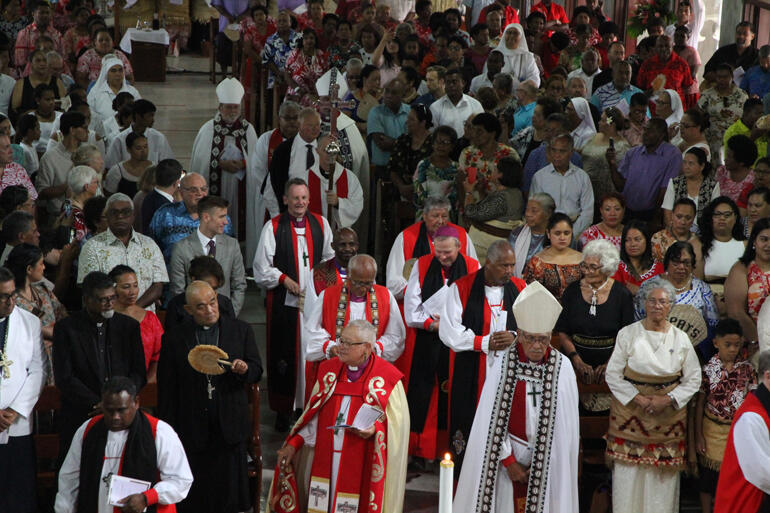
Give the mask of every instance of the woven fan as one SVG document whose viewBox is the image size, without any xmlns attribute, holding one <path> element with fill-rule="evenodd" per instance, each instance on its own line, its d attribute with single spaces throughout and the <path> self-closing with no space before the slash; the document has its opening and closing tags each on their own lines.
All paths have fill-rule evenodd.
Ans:
<svg viewBox="0 0 770 513">
<path fill-rule="evenodd" d="M 705 339 L 707 335 L 707 325 L 700 311 L 691 305 L 680 304 L 672 306 L 668 319 L 671 324 L 685 332 L 689 337 L 693 345 L 697 345 Z"/>
<path fill-rule="evenodd" d="M 416 258 L 412 258 L 408 260 L 405 263 L 402 274 L 405 279 L 408 280 L 411 274 L 413 268 L 417 260 Z"/>
<path fill-rule="evenodd" d="M 653 80 L 651 86 L 652 90 L 657 92 L 658 91 L 665 89 L 666 81 L 666 76 L 662 74 L 658 74 Z"/>
<path fill-rule="evenodd" d="M 218 347 L 213 345 L 198 345 L 189 351 L 188 356 L 188 361 L 194 370 L 204 374 L 215 375 L 223 374 L 225 371 L 222 365 L 231 367 L 233 363 L 227 360 L 229 356 L 225 351 Z"/>
</svg>

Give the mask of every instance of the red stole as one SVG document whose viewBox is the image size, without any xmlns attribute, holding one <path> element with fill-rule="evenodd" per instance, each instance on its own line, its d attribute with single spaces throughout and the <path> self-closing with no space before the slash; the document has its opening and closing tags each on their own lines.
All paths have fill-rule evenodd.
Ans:
<svg viewBox="0 0 770 513">
<path fill-rule="evenodd" d="M 337 318 L 340 296 L 344 283 L 340 282 L 325 289 L 323 301 L 321 323 L 323 328 L 330 336 L 329 340 L 324 345 L 324 352 L 330 343 L 336 340 L 337 328 Z M 378 313 L 377 336 L 377 344 L 382 352 L 383 347 L 379 341 L 385 331 L 389 320 L 390 296 L 388 288 L 374 284 Z M 308 384 L 316 382 L 319 366 L 322 362 L 308 362 L 306 364 L 306 386 L 305 393 L 306 405 L 311 391 Z M 367 321 L 372 322 L 372 306 L 369 300 L 368 292 L 365 301 L 365 317 Z M 350 299 L 348 299 L 344 320 L 345 327 L 350 319 Z"/>
<path fill-rule="evenodd" d="M 730 430 L 724 455 L 719 474 L 719 478 L 714 506 L 714 513 L 754 513 L 763 511 L 767 497 L 765 493 L 747 480 L 740 467 L 735 449 L 733 436 L 735 424 L 744 413 L 751 412 L 760 415 L 770 430 L 770 418 L 766 406 L 757 395 L 763 392 L 767 397 L 767 390 L 762 384 L 754 392 L 748 394 L 734 417 L 733 424 Z"/>
<path fill-rule="evenodd" d="M 310 220 L 306 219 L 304 237 L 308 253 L 308 262 L 311 263 L 310 267 L 312 270 L 312 266 L 314 251 L 314 244 L 311 227 Z M 292 223 L 291 230 L 291 234 L 294 258 L 295 274 L 296 280 L 299 284 L 299 273 L 300 269 L 299 260 L 303 257 L 298 254 L 297 234 Z M 271 219 L 274 237 L 275 237 L 282 215 L 278 215 Z M 306 218 L 313 216 L 323 231 L 323 220 L 320 215 L 316 215 L 308 211 Z M 287 274 L 285 269 L 278 269 Z M 279 242 L 276 238 L 276 246 Z M 324 248 L 319 248 L 322 252 Z"/>
<path fill-rule="evenodd" d="M 152 416 L 139 411 L 138 410 L 137 415 L 144 414 L 150 425 L 153 437 L 155 439 L 157 435 L 157 429 L 158 419 Z M 158 503 L 154 505 L 157 513 L 176 513 L 176 504 L 163 505 Z M 90 419 L 84 430 L 83 439 L 85 439 L 92 427 L 97 423 L 103 419 L 103 415 L 101 414 L 95 416 Z M 122 475 L 123 467 L 123 461 L 124 453 L 122 453 L 117 475 Z M 113 513 L 121 513 L 121 508 L 117 507 L 113 507 Z M 152 487 L 148 492 L 153 491 Z"/>
<path fill-rule="evenodd" d="M 322 195 L 325 195 L 326 190 L 322 190 L 320 178 L 311 170 L 308 170 L 308 185 L 310 193 L 310 199 L 309 210 L 319 215 L 324 215 L 322 200 Z M 338 198 L 345 199 L 348 197 L 348 186 L 347 171 L 343 169 L 343 171 L 335 183 L 335 188 Z"/>
<path fill-rule="evenodd" d="M 405 261 L 415 257 L 419 258 L 425 254 L 414 255 L 415 246 L 418 245 L 420 230 L 423 224 L 423 220 L 410 226 L 403 230 L 403 241 L 404 259 Z M 459 235 L 460 245 L 460 252 L 465 255 L 467 252 L 467 241 L 468 243 L 467 232 L 461 227 L 452 223 L 448 223 L 448 226 L 454 227 L 457 231 Z M 426 235 L 427 241 L 430 248 L 430 253 L 433 253 L 433 242 L 431 237 Z"/>
<path fill-rule="evenodd" d="M 375 435 L 365 440 L 351 433 L 345 437 L 339 469 L 336 486 L 335 497 L 331 498 L 331 476 L 333 453 L 333 430 L 326 428 L 336 424 L 336 416 L 343 395 L 351 395 L 347 421 L 351 421 L 364 402 L 385 412 L 390 395 L 397 384 L 403 377 L 397 369 L 381 358 L 373 354 L 361 378 L 353 383 L 347 382 L 345 366 L 336 358 L 321 362 L 317 379 L 313 388 L 315 392 L 311 397 L 305 410 L 290 432 L 287 443 L 300 448 L 303 441 L 296 435 L 314 416 L 318 414 L 318 428 L 312 467 L 309 499 L 311 512 L 315 495 L 335 506 L 330 511 L 337 511 L 335 502 L 355 504 L 359 513 L 381 513 L 387 461 L 387 420 L 375 423 Z M 286 486 L 277 486 L 274 481 L 271 504 L 281 504 L 284 498 L 297 496 L 293 481 L 289 480 Z M 275 479 L 280 479 L 280 466 L 275 467 Z M 280 513 L 294 511 L 289 509 L 276 509 Z"/>
<path fill-rule="evenodd" d="M 285 139 L 278 128 L 273 130 L 273 131 L 269 139 L 268 146 L 267 167 L 269 168 L 275 150 Z"/>
</svg>

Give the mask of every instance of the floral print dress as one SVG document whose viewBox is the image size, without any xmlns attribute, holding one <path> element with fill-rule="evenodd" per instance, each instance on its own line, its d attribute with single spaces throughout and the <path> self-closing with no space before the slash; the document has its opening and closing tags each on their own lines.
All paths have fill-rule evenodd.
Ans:
<svg viewBox="0 0 770 513">
<path fill-rule="evenodd" d="M 413 179 L 415 194 L 416 219 L 419 221 L 422 217 L 422 209 L 427 198 L 432 197 L 440 197 L 447 198 L 453 206 L 457 205 L 457 192 L 456 179 L 458 171 L 458 163 L 452 160 L 447 168 L 440 168 L 431 163 L 430 158 L 426 158 L 418 163 Z M 457 212 L 453 207 L 452 212 Z"/>
<path fill-rule="evenodd" d="M 328 58 L 326 53 L 320 50 L 316 50 L 314 56 L 308 57 L 301 48 L 295 48 L 289 55 L 286 62 L 286 69 L 290 71 L 292 79 L 296 82 L 297 87 L 290 87 L 287 92 L 287 95 L 292 95 L 299 96 L 302 104 L 310 105 L 311 96 L 300 91 L 303 89 L 314 91 L 316 82 L 328 69 Z"/>
<path fill-rule="evenodd" d="M 732 92 L 727 96 L 720 96 L 715 88 L 711 88 L 701 93 L 698 106 L 709 114 L 710 127 L 706 129 L 705 133 L 712 155 L 721 155 L 723 144 L 723 136 L 727 129 L 741 117 L 744 103 L 748 97 L 745 91 L 732 84 Z"/>
</svg>

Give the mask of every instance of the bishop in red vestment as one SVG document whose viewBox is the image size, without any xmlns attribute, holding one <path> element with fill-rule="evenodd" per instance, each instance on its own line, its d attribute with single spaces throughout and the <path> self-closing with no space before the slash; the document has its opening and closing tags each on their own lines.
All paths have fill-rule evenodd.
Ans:
<svg viewBox="0 0 770 513">
<path fill-rule="evenodd" d="M 322 362 L 308 405 L 292 430 L 283 447 L 278 451 L 277 464 L 269 495 L 272 507 L 279 513 L 298 511 L 320 512 L 401 513 L 406 479 L 407 445 L 409 417 L 401 374 L 395 367 L 374 354 L 376 329 L 365 320 L 353 320 L 341 333 L 338 356 Z"/>
</svg>

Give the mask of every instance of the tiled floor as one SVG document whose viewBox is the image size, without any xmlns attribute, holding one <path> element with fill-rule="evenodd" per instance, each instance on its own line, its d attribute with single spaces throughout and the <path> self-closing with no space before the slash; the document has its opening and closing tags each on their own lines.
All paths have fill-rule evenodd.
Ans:
<svg viewBox="0 0 770 513">
<path fill-rule="evenodd" d="M 208 79 L 208 59 L 183 55 L 177 58 L 168 58 L 168 74 L 166 83 L 137 83 L 138 88 L 143 97 L 153 101 L 159 109 L 156 115 L 155 127 L 166 135 L 177 158 L 184 166 L 188 165 L 193 142 L 199 127 L 214 115 L 217 105 L 214 86 Z M 408 479 L 404 513 L 434 513 L 438 507 L 438 477 L 434 474 L 428 473 L 421 475 L 409 474 Z M 264 461 L 263 494 L 267 493 L 276 460 L 275 453 L 282 443 L 284 436 L 273 429 L 275 418 L 267 405 L 266 380 L 263 378 L 262 387 L 263 392 L 261 430 Z M 241 319 L 251 324 L 255 332 L 261 356 L 265 356 L 265 321 L 264 298 L 253 282 L 249 280 L 249 287 L 244 307 L 240 315 Z M 681 512 L 699 511 L 696 501 L 696 494 L 684 489 Z"/>
</svg>

